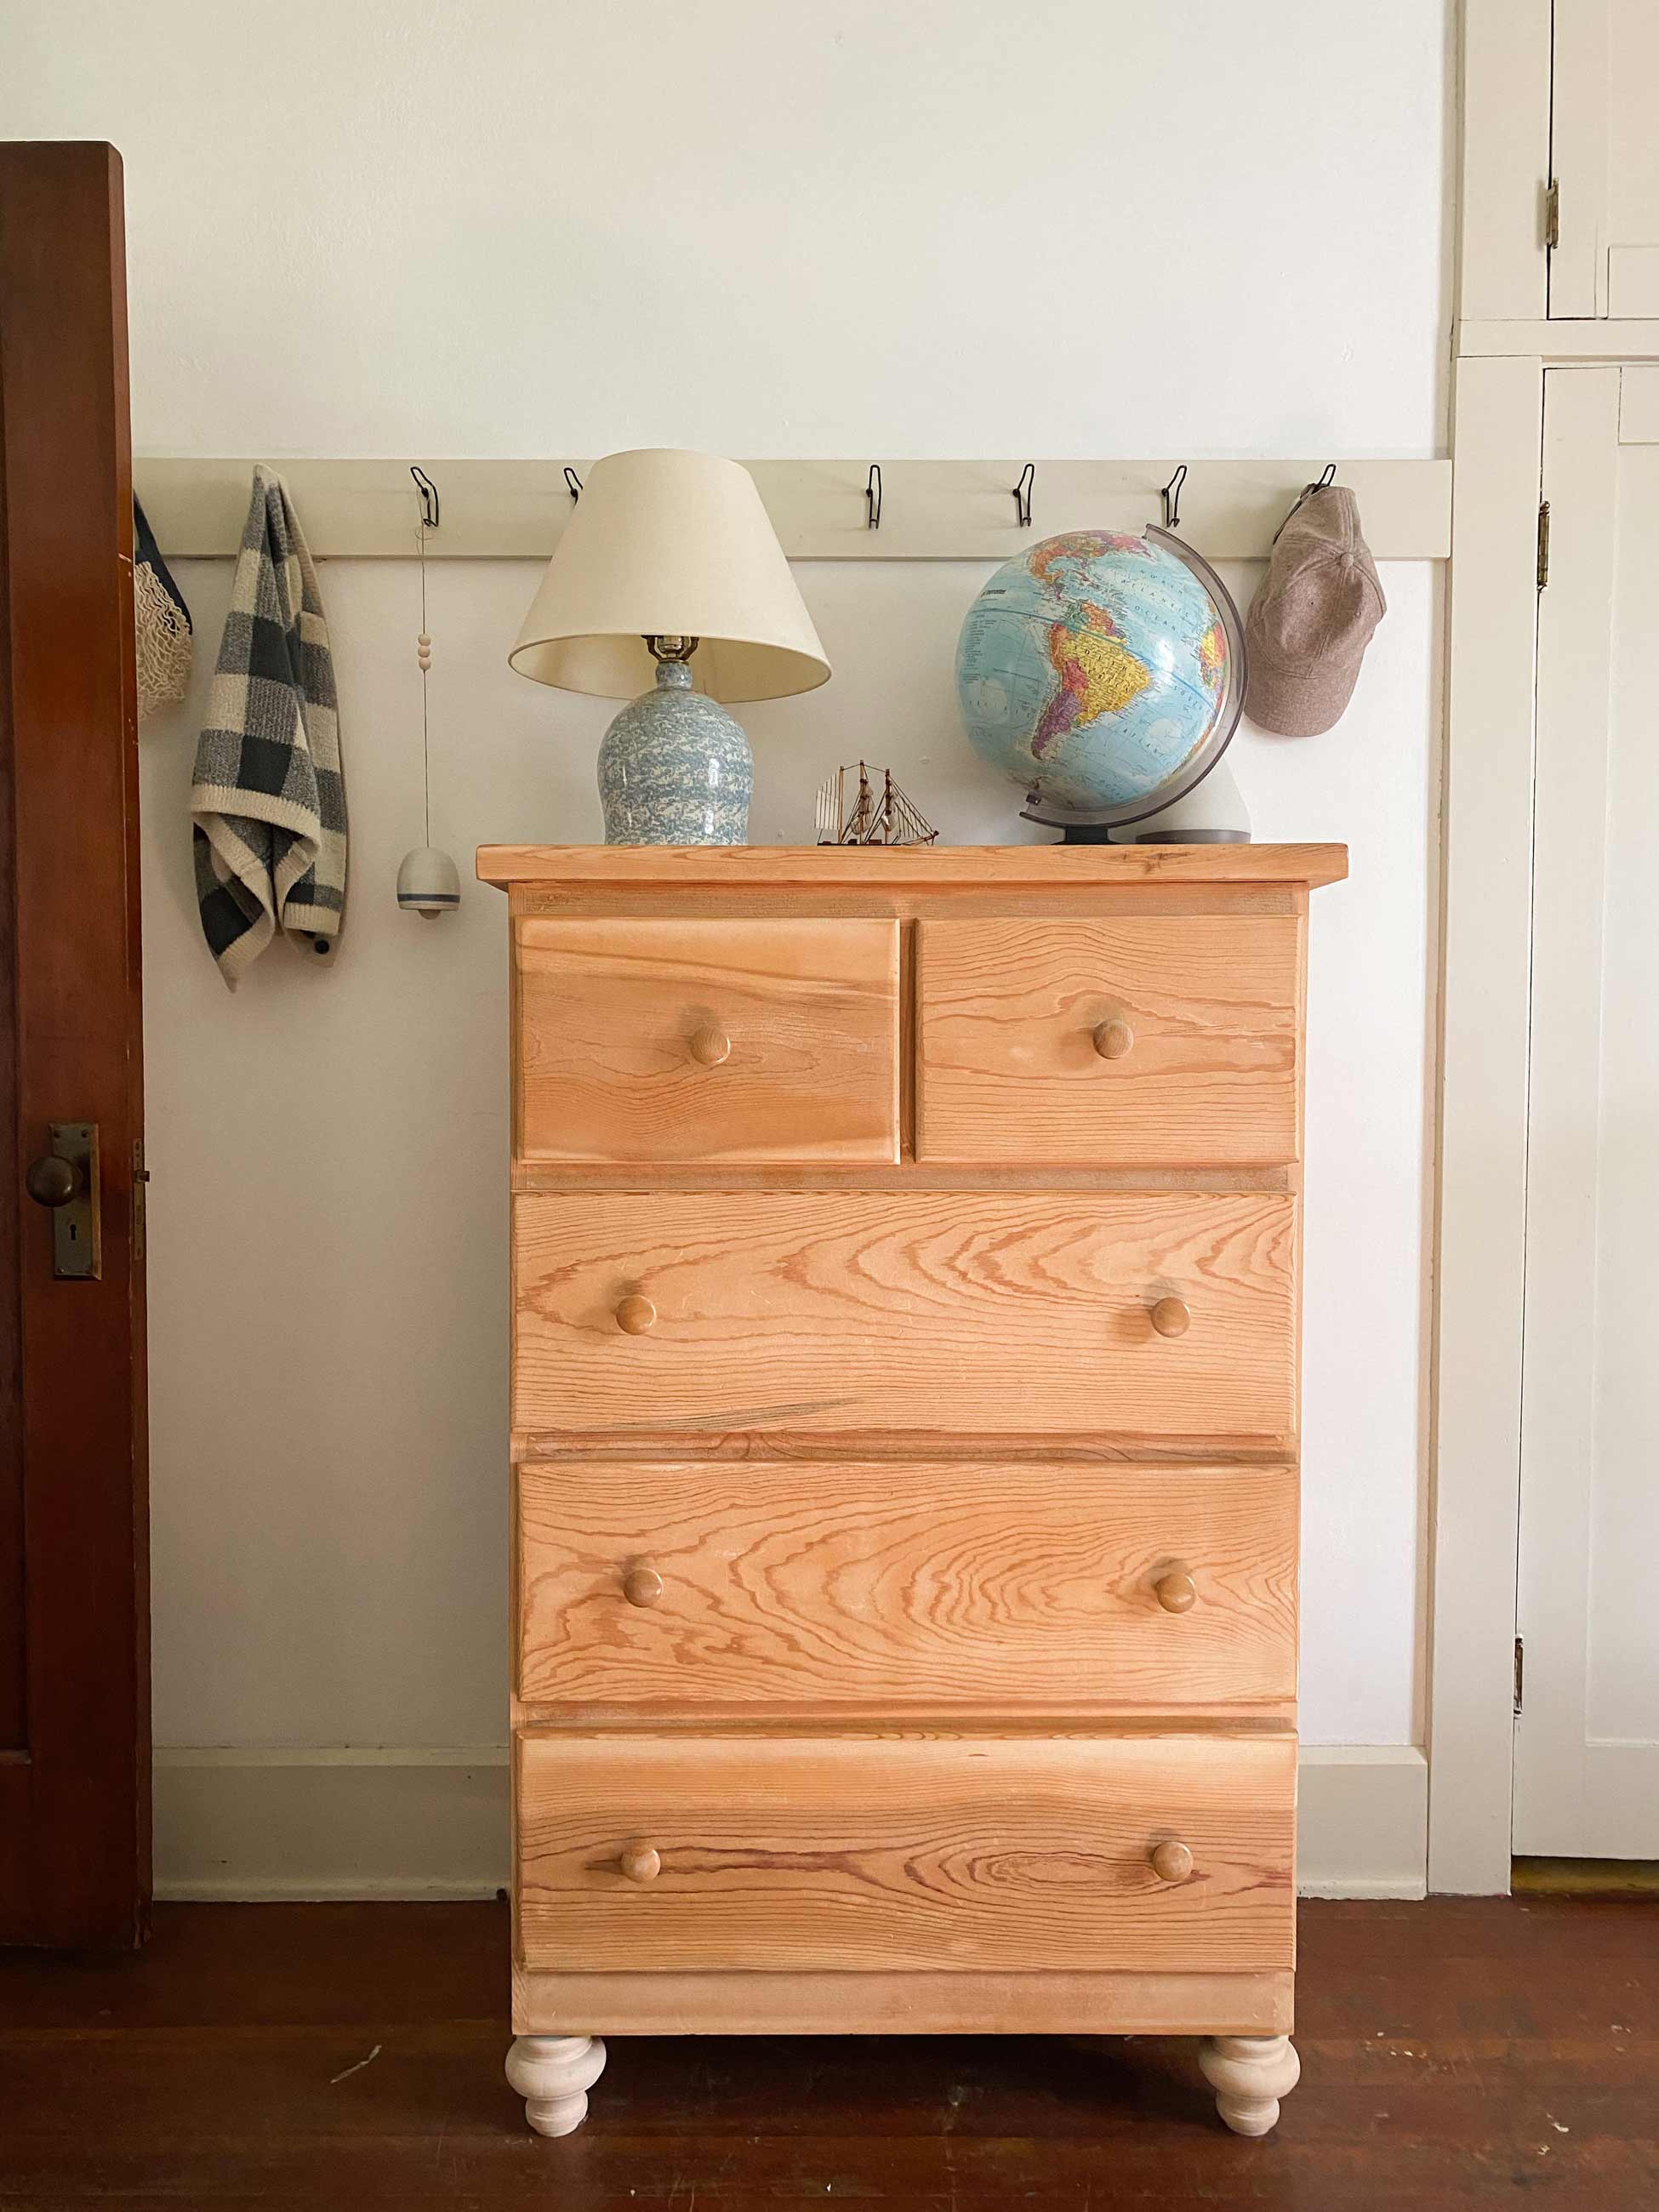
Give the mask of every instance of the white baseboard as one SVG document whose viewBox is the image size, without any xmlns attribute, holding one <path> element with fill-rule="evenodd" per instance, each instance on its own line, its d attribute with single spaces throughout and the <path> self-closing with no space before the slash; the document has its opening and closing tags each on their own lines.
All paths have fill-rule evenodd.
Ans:
<svg viewBox="0 0 1659 2212">
<path fill-rule="evenodd" d="M 507 1753 L 503 1747 L 467 1749 L 157 1749 L 155 1757 L 155 1894 L 167 1899 L 465 1899 L 492 1896 L 507 1882 Z M 1298 1885 L 1304 1894 L 1328 1897 L 1420 1897 L 1425 1893 L 1426 1762 L 1414 1747 L 1314 1747 L 1301 1751 Z"/>
<path fill-rule="evenodd" d="M 1426 1893 L 1428 1767 L 1425 1753 L 1415 1747 L 1302 1746 L 1299 1763 L 1297 1885 L 1301 1895 L 1327 1898 L 1422 1898 Z"/>
<path fill-rule="evenodd" d="M 468 1899 L 493 1896 L 507 1883 L 507 1753 L 504 1746 L 451 1750 L 319 1747 L 179 1749 L 158 1747 L 154 1754 L 155 1895 L 169 1899 Z"/>
</svg>

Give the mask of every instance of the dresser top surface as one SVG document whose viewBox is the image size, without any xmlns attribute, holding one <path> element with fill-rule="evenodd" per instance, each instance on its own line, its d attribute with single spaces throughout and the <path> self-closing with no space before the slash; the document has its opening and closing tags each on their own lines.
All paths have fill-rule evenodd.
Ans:
<svg viewBox="0 0 1659 2212">
<path fill-rule="evenodd" d="M 919 846 L 898 848 L 744 846 L 726 847 L 486 845 L 477 848 L 478 879 L 506 890 L 514 884 L 631 890 L 749 888 L 797 890 L 892 888 L 1072 890 L 1136 883 L 1317 886 L 1341 880 L 1347 875 L 1347 848 L 1336 843 L 1179 845 L 1176 846 Z"/>
</svg>

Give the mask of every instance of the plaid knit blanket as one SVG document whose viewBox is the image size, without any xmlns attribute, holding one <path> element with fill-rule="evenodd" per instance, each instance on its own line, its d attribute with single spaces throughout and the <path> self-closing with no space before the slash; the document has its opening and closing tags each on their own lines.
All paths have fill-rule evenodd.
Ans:
<svg viewBox="0 0 1659 2212">
<path fill-rule="evenodd" d="M 315 956 L 331 956 L 343 926 L 346 886 L 348 819 L 331 655 L 315 569 L 285 488 L 277 475 L 257 468 L 208 709 L 198 746 L 190 799 L 199 914 L 209 947 L 231 989 L 281 927 L 294 945 Z"/>
</svg>

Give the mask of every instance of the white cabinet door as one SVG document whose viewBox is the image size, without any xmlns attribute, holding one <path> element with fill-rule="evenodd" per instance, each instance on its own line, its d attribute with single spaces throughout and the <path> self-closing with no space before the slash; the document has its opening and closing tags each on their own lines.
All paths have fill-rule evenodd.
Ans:
<svg viewBox="0 0 1659 2212">
<path fill-rule="evenodd" d="M 1559 239 L 1550 258 L 1549 311 L 1551 318 L 1659 318 L 1659 131 L 1654 118 L 1659 94 L 1659 0 L 1554 0 L 1551 171 L 1559 191 Z"/>
<path fill-rule="evenodd" d="M 1550 504 L 1550 573 L 1540 602 L 1534 949 L 1524 1334 L 1519 1626 L 1524 1647 L 1523 1698 L 1516 1725 L 1514 1850 L 1525 1854 L 1659 1859 L 1659 368 L 1601 367 L 1552 370 L 1546 376 L 1543 490 Z"/>
</svg>

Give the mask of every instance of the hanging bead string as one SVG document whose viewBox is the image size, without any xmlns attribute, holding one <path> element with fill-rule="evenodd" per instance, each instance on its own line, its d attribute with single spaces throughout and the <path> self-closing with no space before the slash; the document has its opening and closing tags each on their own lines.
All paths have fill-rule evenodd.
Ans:
<svg viewBox="0 0 1659 2212">
<path fill-rule="evenodd" d="M 426 526 L 423 514 L 417 540 L 418 544 L 421 609 L 421 629 L 417 640 L 417 660 L 422 677 L 424 823 L 424 844 L 430 848 L 430 787 L 428 682 L 431 662 L 431 640 L 427 629 L 426 563 Z"/>
</svg>

